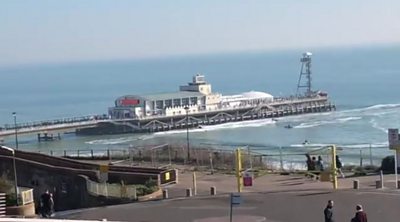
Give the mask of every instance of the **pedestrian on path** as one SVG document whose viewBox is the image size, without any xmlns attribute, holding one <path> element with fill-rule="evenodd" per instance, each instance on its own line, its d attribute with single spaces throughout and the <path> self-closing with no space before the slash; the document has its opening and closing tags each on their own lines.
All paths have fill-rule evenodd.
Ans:
<svg viewBox="0 0 400 222">
<path fill-rule="evenodd" d="M 333 215 L 333 207 L 334 203 L 333 200 L 329 200 L 327 205 L 325 209 L 324 210 L 324 214 L 325 222 L 334 222 Z"/>
<path fill-rule="evenodd" d="M 357 205 L 356 208 L 356 213 L 354 218 L 352 218 L 351 222 L 367 222 L 367 216 L 365 212 L 364 213 L 362 205 Z"/>
<path fill-rule="evenodd" d="M 318 156 L 318 159 L 316 165 L 316 170 L 321 171 L 321 172 L 325 170 L 324 169 L 323 161 L 321 156 Z"/>
<path fill-rule="evenodd" d="M 342 167 L 343 165 L 338 155 L 336 155 L 336 164 L 337 172 L 342 176 L 340 177 L 345 178 L 345 176 L 343 172 L 342 171 Z"/>
</svg>

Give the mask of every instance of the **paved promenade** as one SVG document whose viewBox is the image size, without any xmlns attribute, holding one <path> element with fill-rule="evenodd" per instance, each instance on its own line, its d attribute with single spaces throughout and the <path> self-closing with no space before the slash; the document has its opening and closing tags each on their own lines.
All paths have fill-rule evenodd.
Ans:
<svg viewBox="0 0 400 222">
<path fill-rule="evenodd" d="M 277 222 L 308 221 L 312 222 L 323 221 L 323 210 L 328 199 L 335 200 L 334 214 L 337 221 L 349 221 L 354 215 L 356 204 L 362 204 L 367 212 L 370 221 L 394 222 L 399 221 L 400 215 L 398 208 L 400 201 L 400 191 L 394 189 L 394 176 L 385 176 L 387 189 L 375 189 L 375 180 L 379 180 L 379 176 L 359 177 L 361 190 L 352 190 L 352 178 L 339 179 L 339 190 L 333 192 L 331 183 L 315 181 L 301 176 L 292 175 L 288 176 L 272 175 L 267 175 L 256 179 L 253 187 L 245 189 L 242 194 L 243 202 L 240 206 L 234 208 L 234 221 L 256 221 Z M 184 189 L 192 185 L 192 174 L 188 172 L 180 175 L 180 184 L 167 186 L 171 199 L 90 209 L 72 212 L 60 212 L 57 217 L 75 219 L 100 219 L 107 218 L 108 220 L 121 221 L 154 222 L 159 221 L 190 222 L 212 222 L 229 221 L 229 192 L 235 192 L 235 178 L 231 175 L 222 175 L 218 174 L 210 175 L 202 173 L 197 173 L 197 180 L 198 196 L 184 199 Z M 209 196 L 209 186 L 216 186 L 218 195 L 214 197 Z"/>
</svg>

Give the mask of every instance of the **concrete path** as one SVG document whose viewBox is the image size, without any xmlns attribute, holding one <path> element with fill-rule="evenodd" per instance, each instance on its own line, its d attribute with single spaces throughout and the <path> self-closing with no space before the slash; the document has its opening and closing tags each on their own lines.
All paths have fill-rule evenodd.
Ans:
<svg viewBox="0 0 400 222">
<path fill-rule="evenodd" d="M 360 181 L 361 190 L 352 190 L 352 184 L 353 178 L 339 179 L 339 190 L 333 191 L 330 183 L 317 181 L 298 175 L 283 176 L 279 175 L 267 175 L 254 180 L 254 187 L 246 188 L 242 194 L 243 203 L 239 206 L 233 208 L 233 221 L 276 222 L 306 221 L 315 222 L 323 221 L 323 210 L 326 204 L 327 200 L 331 199 L 335 201 L 334 213 L 336 221 L 349 221 L 354 216 L 356 204 L 362 204 L 367 212 L 370 221 L 398 222 L 400 217 L 400 212 L 397 208 L 400 200 L 400 191 L 394 189 L 394 176 L 385 176 L 387 189 L 375 189 L 375 180 L 379 179 L 379 176 L 374 176 L 355 178 Z M 229 220 L 230 204 L 229 193 L 236 191 L 236 179 L 231 175 L 197 173 L 197 184 L 198 196 L 184 199 L 185 189 L 192 186 L 192 172 L 181 173 L 179 184 L 167 186 L 171 199 L 89 209 L 70 212 L 60 212 L 57 217 L 62 218 L 100 220 L 104 218 L 115 221 L 156 222 L 160 221 L 187 222 L 223 222 Z M 213 197 L 209 195 L 210 186 L 216 186 L 218 195 Z"/>
</svg>

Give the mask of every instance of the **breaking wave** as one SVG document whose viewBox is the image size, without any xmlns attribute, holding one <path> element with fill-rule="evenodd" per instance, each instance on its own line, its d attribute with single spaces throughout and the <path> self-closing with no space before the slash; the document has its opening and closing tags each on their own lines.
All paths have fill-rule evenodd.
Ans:
<svg viewBox="0 0 400 222">
<path fill-rule="evenodd" d="M 344 123 L 350 121 L 359 120 L 363 118 L 361 117 L 347 117 L 345 118 L 341 118 L 333 120 L 324 120 L 312 122 L 306 123 L 302 123 L 299 125 L 292 127 L 295 128 L 308 128 L 320 126 L 322 125 Z"/>
<path fill-rule="evenodd" d="M 86 144 L 95 145 L 111 145 L 122 144 L 131 142 L 135 141 L 144 140 L 150 139 L 154 137 L 153 135 L 143 135 L 139 137 L 131 137 L 133 136 L 125 137 L 116 138 L 106 139 L 102 139 L 89 141 L 85 142 Z"/>
<path fill-rule="evenodd" d="M 370 122 L 373 128 L 374 128 L 383 132 L 383 133 L 387 133 L 387 129 L 383 127 L 380 126 L 376 120 L 376 118 L 375 120 L 374 118 L 370 120 Z"/>
<path fill-rule="evenodd" d="M 264 119 L 262 120 L 254 120 L 238 122 L 227 123 L 215 125 L 205 125 L 200 128 L 193 129 L 189 129 L 190 133 L 203 132 L 220 130 L 229 129 L 241 128 L 252 127 L 259 127 L 267 125 L 275 124 L 276 122 L 275 120 L 269 119 Z M 163 132 L 159 132 L 153 134 L 155 135 L 162 135 L 175 134 L 186 133 L 186 129 L 182 129 L 184 130 L 175 130 Z"/>
</svg>

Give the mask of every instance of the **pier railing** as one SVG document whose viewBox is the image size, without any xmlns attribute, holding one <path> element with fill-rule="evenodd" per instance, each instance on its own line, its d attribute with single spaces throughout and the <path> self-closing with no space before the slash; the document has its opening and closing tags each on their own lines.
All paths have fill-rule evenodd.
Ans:
<svg viewBox="0 0 400 222">
<path fill-rule="evenodd" d="M 3 128 L 0 128 L 0 130 L 12 130 L 26 128 L 30 128 L 41 127 L 57 125 L 65 124 L 69 124 L 83 122 L 100 120 L 104 120 L 109 119 L 109 116 L 105 114 L 101 114 L 103 115 L 93 115 L 78 117 L 72 117 L 56 119 L 40 121 L 36 121 L 24 123 L 10 124 L 5 124 Z"/>
<path fill-rule="evenodd" d="M 329 98 L 320 96 L 318 97 L 313 98 L 305 97 L 280 97 L 274 98 L 273 102 L 264 103 L 256 105 L 239 105 L 235 107 L 221 107 L 221 108 L 217 110 L 213 110 L 213 111 L 218 112 L 223 112 L 234 111 L 242 109 L 256 108 L 261 105 L 267 105 L 273 107 L 273 106 L 288 105 L 292 105 L 300 103 L 311 102 L 318 102 L 325 101 L 330 104 L 327 99 Z M 146 116 L 133 118 L 119 119 L 113 119 L 111 120 L 118 121 L 141 120 L 151 120 L 156 119 L 161 117 L 165 117 L 165 115 L 163 114 L 160 114 L 156 115 Z M 201 110 L 195 113 L 197 115 L 210 113 L 210 111 L 206 110 Z M 187 114 L 183 113 L 181 114 L 177 114 L 173 116 L 176 117 L 182 116 L 183 118 Z"/>
</svg>

